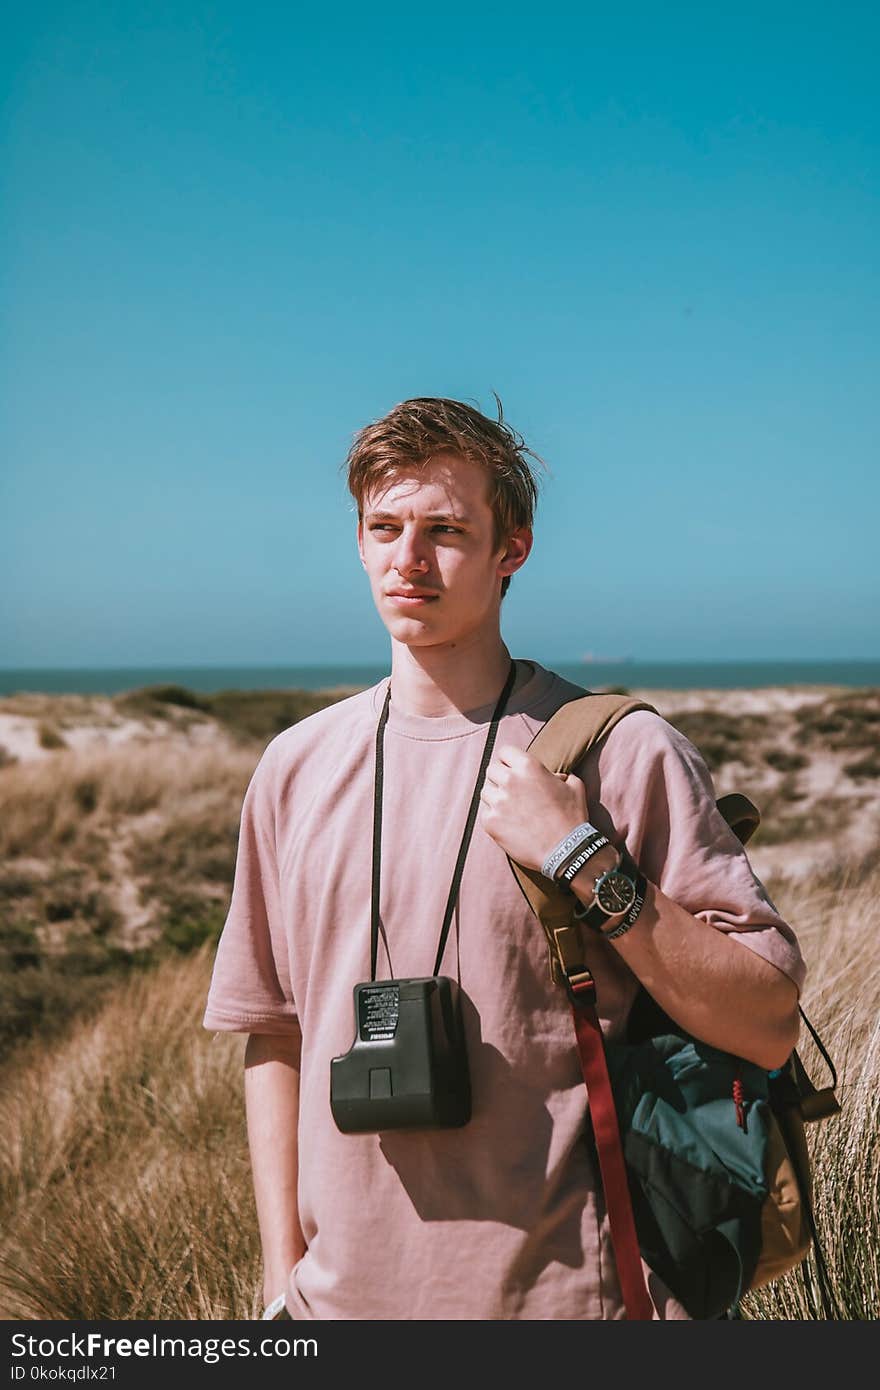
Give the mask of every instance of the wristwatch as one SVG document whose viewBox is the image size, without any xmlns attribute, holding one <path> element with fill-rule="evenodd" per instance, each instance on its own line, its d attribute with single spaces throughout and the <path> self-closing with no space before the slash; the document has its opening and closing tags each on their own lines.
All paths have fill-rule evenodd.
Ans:
<svg viewBox="0 0 880 1390">
<path fill-rule="evenodd" d="M 575 918 L 603 934 L 608 921 L 612 918 L 629 912 L 635 904 L 640 892 L 644 894 L 644 883 L 638 867 L 626 849 L 624 848 L 615 867 L 595 879 L 593 902 L 574 911 Z"/>
</svg>

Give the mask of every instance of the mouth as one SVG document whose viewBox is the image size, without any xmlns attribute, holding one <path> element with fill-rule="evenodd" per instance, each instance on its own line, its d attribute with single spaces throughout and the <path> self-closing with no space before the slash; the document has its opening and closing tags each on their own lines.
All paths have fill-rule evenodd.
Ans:
<svg viewBox="0 0 880 1390">
<path fill-rule="evenodd" d="M 393 592 L 387 595 L 390 601 L 402 606 L 417 606 L 435 601 L 440 595 L 415 592 Z"/>
</svg>

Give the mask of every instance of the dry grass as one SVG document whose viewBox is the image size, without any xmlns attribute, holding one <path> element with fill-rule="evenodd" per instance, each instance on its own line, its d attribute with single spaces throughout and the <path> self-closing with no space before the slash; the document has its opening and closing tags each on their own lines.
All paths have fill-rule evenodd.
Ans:
<svg viewBox="0 0 880 1390">
<path fill-rule="evenodd" d="M 251 1318 L 259 1307 L 260 1267 L 242 1102 L 242 1038 L 225 1034 L 213 1039 L 200 1028 L 212 953 L 210 948 L 166 962 L 120 986 L 95 1018 L 76 1023 L 62 1044 L 25 1046 L 3 1073 L 0 1107 L 0 1288 L 4 1315 L 13 1318 Z M 880 1239 L 878 1111 L 880 1092 L 880 977 L 875 960 L 880 921 L 880 875 L 876 871 L 853 886 L 814 890 L 774 885 L 780 907 L 798 926 L 812 970 L 804 1004 L 839 1064 L 843 1115 L 812 1130 L 818 1220 L 840 1318 L 867 1319 L 880 1307 Z M 746 1317 L 814 1319 L 801 1271 L 748 1298 Z M 801 1049 L 818 1081 L 824 1075 L 807 1041 Z"/>
<path fill-rule="evenodd" d="M 0 1024 L 0 1058 L 17 1038 L 57 1031 L 74 1015 L 98 1004 L 112 982 L 163 945 L 185 950 L 220 932 L 231 885 L 243 793 L 260 750 L 157 745 L 55 752 L 51 758 L 18 763 L 0 773 Z"/>
<path fill-rule="evenodd" d="M 807 1128 L 813 1158 L 815 1215 L 839 1319 L 872 1319 L 880 1312 L 880 970 L 876 948 L 880 927 L 880 874 L 874 857 L 852 867 L 852 874 L 813 888 L 773 883 L 772 894 L 783 915 L 795 924 L 810 969 L 802 1005 L 827 1047 L 841 1077 L 838 1091 L 843 1113 L 834 1119 Z M 747 1316 L 778 1319 L 813 1319 L 822 1316 L 802 1269 L 749 1296 L 743 1305 Z M 827 1069 L 804 1028 L 798 1049 L 817 1085 L 827 1085 Z"/>
<path fill-rule="evenodd" d="M 109 983 L 132 963 L 170 947 L 183 952 L 219 935 L 232 884 L 241 806 L 246 785 L 268 739 L 306 715 L 345 696 L 347 690 L 225 692 L 205 697 L 177 686 L 161 686 L 109 698 L 24 695 L 0 701 L 8 735 L 18 740 L 19 759 L 7 758 L 0 774 L 0 1059 L 17 1038 L 56 1031 L 76 1012 L 97 1002 Z"/>
<path fill-rule="evenodd" d="M 77 1022 L 63 1044 L 47 1048 L 32 1044 L 5 1070 L 0 1107 L 0 1193 L 4 1234 L 0 1242 L 0 1285 L 3 1316 L 15 1318 L 252 1318 L 258 1310 L 259 1253 L 249 1178 L 242 1107 L 241 1040 L 225 1037 L 215 1042 L 199 1026 L 209 972 L 209 957 L 204 953 L 167 961 L 120 988 L 95 1019 Z"/>
<path fill-rule="evenodd" d="M 76 848 L 98 828 L 113 832 L 122 819 L 138 817 L 151 810 L 164 814 L 179 813 L 182 804 L 197 798 L 238 803 L 260 752 L 251 748 L 238 750 L 191 747 L 183 758 L 178 748 L 159 745 L 69 752 L 42 761 L 22 762 L 3 770 L 2 786 L 3 817 L 0 821 L 0 855 L 5 859 L 36 853 L 48 854 Z"/>
<path fill-rule="evenodd" d="M 2 771 L 0 838 L 0 1058 L 16 1038 L 63 1025 L 72 1013 L 88 1006 L 133 963 L 132 953 L 143 955 L 167 945 L 183 951 L 220 933 L 232 881 L 242 796 L 261 750 L 229 747 L 180 749 L 158 743 L 153 746 L 125 745 L 116 748 L 58 752 L 48 759 L 21 762 Z"/>
<path fill-rule="evenodd" d="M 96 892 L 114 906 L 119 918 L 121 944 L 129 944 L 127 917 L 138 900 L 161 907 L 178 888 L 202 895 L 206 879 L 225 899 L 232 875 L 241 803 L 247 783 L 259 756 L 259 748 L 191 748 L 185 752 L 159 744 L 153 748 L 138 746 L 63 753 L 42 761 L 23 762 L 4 770 L 2 777 L 3 814 L 0 818 L 0 907 L 38 925 L 59 919 L 52 907 L 52 891 L 86 902 L 85 923 L 95 923 L 92 901 Z M 162 913 L 154 913 L 154 937 L 161 931 Z"/>
</svg>

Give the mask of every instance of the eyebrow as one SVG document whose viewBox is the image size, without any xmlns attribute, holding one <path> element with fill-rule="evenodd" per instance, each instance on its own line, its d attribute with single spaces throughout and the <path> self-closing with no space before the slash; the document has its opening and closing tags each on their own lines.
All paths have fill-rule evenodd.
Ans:
<svg viewBox="0 0 880 1390">
<path fill-rule="evenodd" d="M 455 516 L 444 513 L 431 513 L 424 518 L 429 521 L 438 521 L 458 525 L 470 525 L 470 519 L 465 516 Z M 395 513 L 388 511 L 375 511 L 367 514 L 366 518 L 368 522 L 374 520 L 385 520 L 398 521 L 398 517 Z"/>
</svg>

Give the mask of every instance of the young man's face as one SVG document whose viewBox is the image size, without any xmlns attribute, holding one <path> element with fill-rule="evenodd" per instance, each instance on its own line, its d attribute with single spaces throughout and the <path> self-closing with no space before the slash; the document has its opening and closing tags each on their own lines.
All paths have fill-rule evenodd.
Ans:
<svg viewBox="0 0 880 1390">
<path fill-rule="evenodd" d="M 358 545 L 379 614 L 392 637 L 407 646 L 425 647 L 452 643 L 489 625 L 497 626 L 501 579 L 522 566 L 531 546 L 531 532 L 525 527 L 497 547 L 493 547 L 494 518 L 487 497 L 487 477 L 478 465 L 453 455 L 439 455 L 422 472 L 401 474 L 364 497 L 363 520 L 358 526 Z"/>
</svg>

